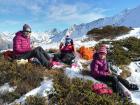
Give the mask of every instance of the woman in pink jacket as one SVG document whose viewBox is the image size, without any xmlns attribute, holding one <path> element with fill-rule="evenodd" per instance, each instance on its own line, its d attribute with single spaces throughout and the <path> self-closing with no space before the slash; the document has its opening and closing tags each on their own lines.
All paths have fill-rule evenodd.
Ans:
<svg viewBox="0 0 140 105">
<path fill-rule="evenodd" d="M 29 25 L 25 24 L 23 27 L 23 30 L 16 33 L 15 37 L 13 39 L 13 46 L 14 58 L 17 59 L 29 59 L 34 57 L 38 59 L 42 65 L 50 69 L 52 66 L 51 59 L 49 55 L 44 51 L 42 47 L 37 47 L 33 49 L 30 47 L 30 43 L 31 27 Z"/>
</svg>

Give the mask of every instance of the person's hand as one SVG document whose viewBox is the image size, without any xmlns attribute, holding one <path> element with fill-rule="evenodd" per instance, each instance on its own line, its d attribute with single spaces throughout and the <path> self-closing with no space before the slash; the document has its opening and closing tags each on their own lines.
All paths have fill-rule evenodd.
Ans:
<svg viewBox="0 0 140 105">
<path fill-rule="evenodd" d="M 64 45 L 62 41 L 60 44 L 60 48 L 61 47 Z"/>
<path fill-rule="evenodd" d="M 113 72 L 110 70 L 109 69 L 109 74 L 112 75 L 116 76 L 118 74 L 114 72 Z"/>
<path fill-rule="evenodd" d="M 63 42 L 61 42 L 60 45 L 63 45 Z"/>
<path fill-rule="evenodd" d="M 112 75 L 112 71 L 110 70 L 107 72 L 111 75 Z"/>
<path fill-rule="evenodd" d="M 31 49 L 33 50 L 37 47 L 34 46 L 32 46 Z"/>
</svg>

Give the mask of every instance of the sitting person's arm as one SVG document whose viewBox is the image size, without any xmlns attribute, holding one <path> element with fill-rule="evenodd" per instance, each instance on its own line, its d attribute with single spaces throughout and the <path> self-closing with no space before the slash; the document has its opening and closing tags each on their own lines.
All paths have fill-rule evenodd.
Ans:
<svg viewBox="0 0 140 105">
<path fill-rule="evenodd" d="M 59 46 L 59 52 L 61 52 L 64 46 L 65 45 L 61 42 Z"/>
<path fill-rule="evenodd" d="M 61 42 L 59 46 L 60 51 L 63 47 L 65 45 Z"/>
</svg>

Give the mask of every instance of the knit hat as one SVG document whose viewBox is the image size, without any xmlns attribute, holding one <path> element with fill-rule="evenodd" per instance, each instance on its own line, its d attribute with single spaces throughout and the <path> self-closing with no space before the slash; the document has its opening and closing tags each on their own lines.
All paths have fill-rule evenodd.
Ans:
<svg viewBox="0 0 140 105">
<path fill-rule="evenodd" d="M 73 43 L 73 40 L 68 36 L 66 36 L 65 40 L 65 44 Z"/>
<path fill-rule="evenodd" d="M 107 54 L 107 50 L 106 47 L 100 47 L 98 51 L 98 53 L 103 53 Z"/>
<path fill-rule="evenodd" d="M 23 27 L 23 32 L 31 32 L 31 28 L 28 24 L 24 24 Z"/>
</svg>

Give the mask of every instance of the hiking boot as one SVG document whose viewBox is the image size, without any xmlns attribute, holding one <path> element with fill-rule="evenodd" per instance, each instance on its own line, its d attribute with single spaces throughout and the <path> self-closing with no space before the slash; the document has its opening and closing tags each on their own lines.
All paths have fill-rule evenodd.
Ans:
<svg viewBox="0 0 140 105">
<path fill-rule="evenodd" d="M 139 90 L 138 86 L 135 84 L 129 84 L 128 89 L 133 91 L 134 90 Z"/>
</svg>

